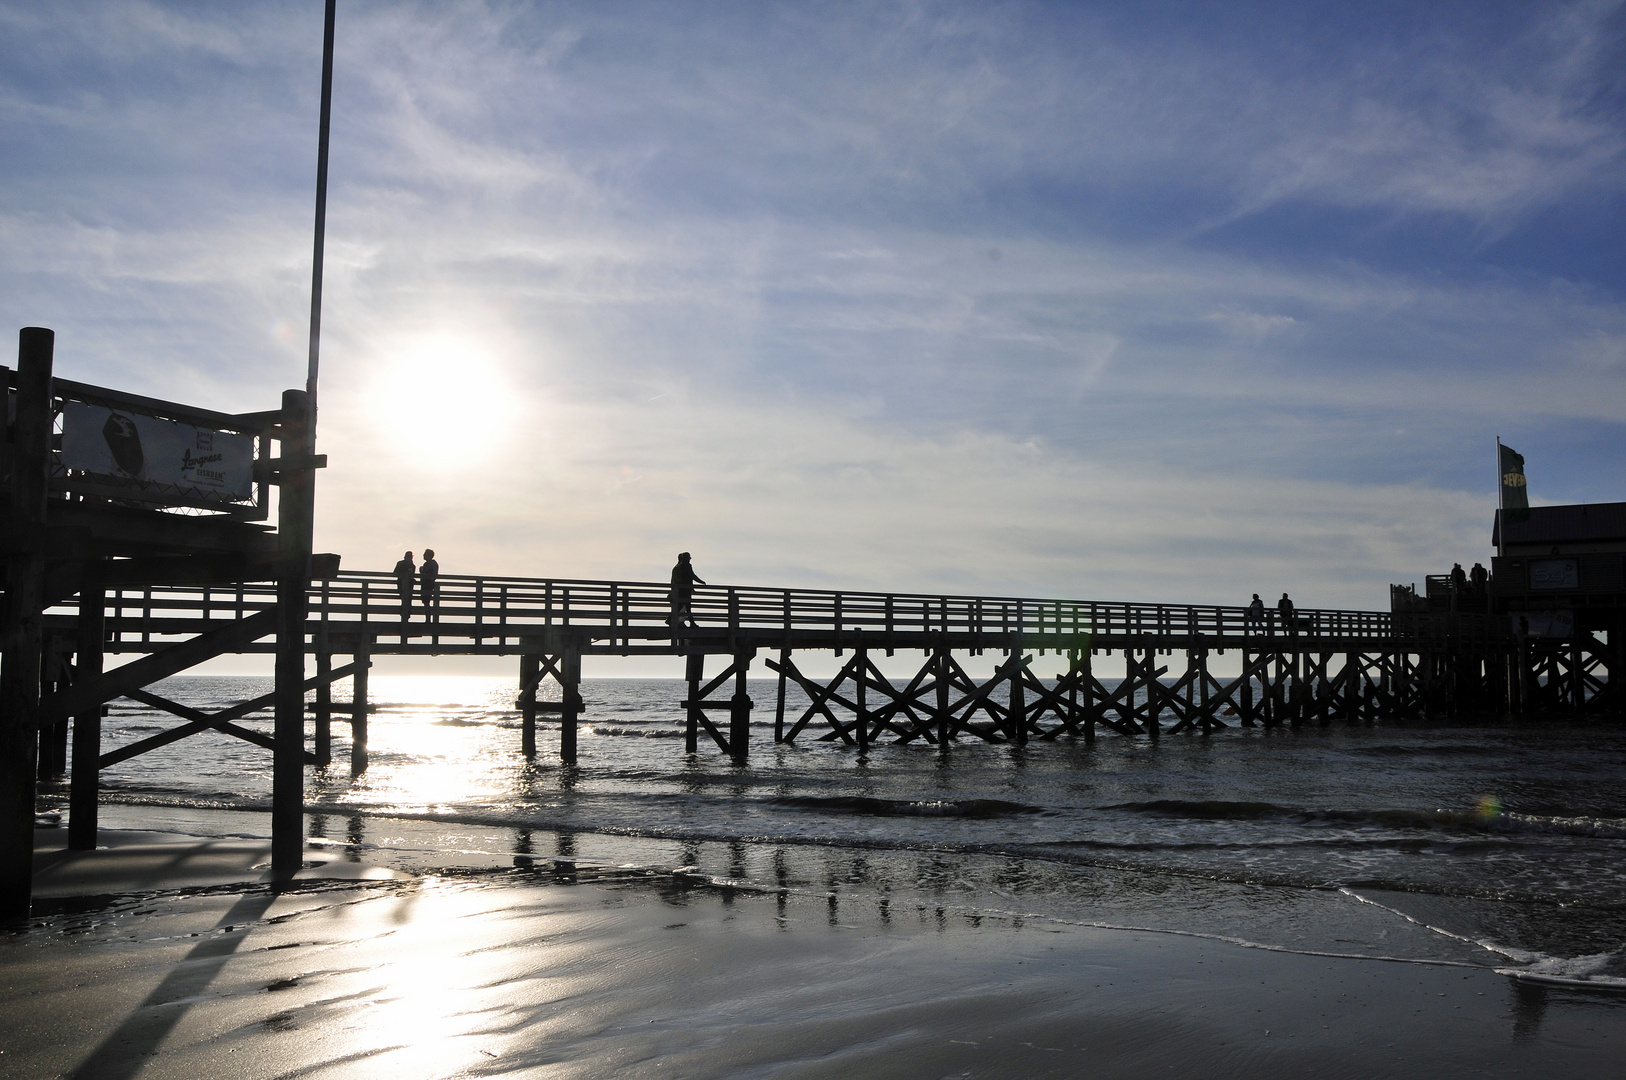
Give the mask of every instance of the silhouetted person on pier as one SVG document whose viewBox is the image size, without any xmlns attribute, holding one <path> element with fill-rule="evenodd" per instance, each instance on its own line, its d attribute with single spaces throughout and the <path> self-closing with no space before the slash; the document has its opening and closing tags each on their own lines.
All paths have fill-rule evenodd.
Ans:
<svg viewBox="0 0 1626 1080">
<path fill-rule="evenodd" d="M 1281 622 L 1283 631 L 1291 633 L 1296 631 L 1295 614 L 1295 606 L 1285 591 L 1276 605 Z"/>
<path fill-rule="evenodd" d="M 426 621 L 438 621 L 438 586 L 439 566 L 434 557 L 434 549 L 425 549 L 423 561 L 419 570 L 419 579 L 420 599 L 426 611 Z"/>
<path fill-rule="evenodd" d="M 1250 625 L 1262 630 L 1265 622 L 1265 610 L 1263 602 L 1258 593 L 1253 593 L 1251 604 L 1247 607 L 1245 615 L 1245 625 Z"/>
<path fill-rule="evenodd" d="M 1451 589 L 1458 594 L 1464 594 L 1467 590 L 1467 577 L 1460 563 L 1454 563 L 1450 576 Z"/>
<path fill-rule="evenodd" d="M 1481 563 L 1476 562 L 1469 573 L 1469 578 L 1474 592 L 1481 595 L 1485 593 L 1488 580 L 1488 573 Z"/>
<path fill-rule="evenodd" d="M 672 571 L 669 598 L 671 608 L 670 624 L 675 629 L 681 626 L 692 626 L 696 625 L 691 611 L 693 584 L 706 584 L 695 572 L 692 566 L 690 552 L 679 553 L 678 560 Z"/>
<path fill-rule="evenodd" d="M 415 579 L 417 571 L 411 551 L 407 551 L 401 560 L 396 563 L 393 570 L 401 607 L 400 614 L 402 623 L 409 621 Z"/>
</svg>

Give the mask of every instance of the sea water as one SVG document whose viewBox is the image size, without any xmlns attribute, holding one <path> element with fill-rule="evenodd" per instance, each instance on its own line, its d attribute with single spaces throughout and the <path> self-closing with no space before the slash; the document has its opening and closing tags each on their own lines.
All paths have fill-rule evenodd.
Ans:
<svg viewBox="0 0 1626 1080">
<path fill-rule="evenodd" d="M 1548 723 L 1522 725 L 1239 728 L 1146 741 L 1113 734 L 1000 746 L 965 737 L 944 752 L 926 742 L 855 749 L 810 726 L 792 746 L 772 743 L 773 682 L 755 682 L 750 764 L 735 767 L 702 732 L 700 754 L 683 754 L 683 682 L 654 679 L 588 680 L 576 767 L 558 762 L 556 724 L 544 718 L 535 762 L 522 758 L 514 679 L 375 675 L 368 770 L 351 777 L 346 723 L 334 720 L 334 765 L 306 771 L 307 830 L 313 842 L 424 873 L 525 873 L 536 869 L 625 867 L 733 888 L 812 894 L 827 902 L 831 919 L 913 910 L 941 918 L 1006 917 L 1141 928 L 1226 939 L 1252 947 L 1497 968 L 1521 978 L 1608 989 L 1626 985 L 1626 733 L 1616 728 Z M 163 829 L 199 835 L 268 836 L 271 754 L 248 743 L 208 731 L 103 771 L 102 823 L 109 827 Z M 267 678 L 176 677 L 156 689 L 193 708 L 216 709 L 269 691 Z M 104 722 L 104 749 L 146 737 L 176 722 L 144 706 L 121 700 Z M 45 788 L 41 806 L 65 812 L 66 784 Z M 807 700 L 791 686 L 787 709 L 794 719 Z M 242 722 L 269 733 L 269 713 Z"/>
</svg>

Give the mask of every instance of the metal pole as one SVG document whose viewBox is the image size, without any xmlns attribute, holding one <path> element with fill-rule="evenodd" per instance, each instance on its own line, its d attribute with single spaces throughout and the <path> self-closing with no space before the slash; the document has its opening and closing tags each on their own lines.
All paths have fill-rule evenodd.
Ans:
<svg viewBox="0 0 1626 1080">
<path fill-rule="evenodd" d="M 314 240 L 307 388 L 313 418 L 316 409 L 318 380 L 324 258 L 332 78 L 336 0 L 327 0 L 325 12 L 322 87 L 321 93 Z M 315 426 L 313 421 L 309 433 L 310 447 L 315 448 Z"/>
</svg>

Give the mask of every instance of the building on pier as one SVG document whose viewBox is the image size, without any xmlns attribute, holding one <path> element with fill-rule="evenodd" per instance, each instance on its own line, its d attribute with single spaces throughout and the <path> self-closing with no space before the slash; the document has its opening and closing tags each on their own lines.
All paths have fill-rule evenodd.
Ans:
<svg viewBox="0 0 1626 1080">
<path fill-rule="evenodd" d="M 1500 554 L 1492 560 L 1491 601 L 1493 610 L 1507 615 L 1512 628 L 1522 616 L 1528 625 L 1536 615 L 1542 623 L 1569 624 L 1578 633 L 1603 633 L 1615 638 L 1623 628 L 1621 620 L 1626 610 L 1626 502 L 1531 507 L 1527 521 L 1503 521 L 1499 511 L 1494 524 L 1492 542 Z"/>
</svg>

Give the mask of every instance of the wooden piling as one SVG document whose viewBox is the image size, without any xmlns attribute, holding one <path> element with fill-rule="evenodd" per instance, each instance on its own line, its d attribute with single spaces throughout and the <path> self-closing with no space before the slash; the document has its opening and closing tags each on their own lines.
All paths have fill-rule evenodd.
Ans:
<svg viewBox="0 0 1626 1080">
<path fill-rule="evenodd" d="M 351 776 L 359 775 L 367 770 L 369 755 L 369 674 L 371 663 L 370 657 L 372 641 L 369 633 L 361 633 L 358 637 L 352 658 L 354 663 L 350 716 L 351 738 Z"/>
<path fill-rule="evenodd" d="M 0 920 L 26 919 L 30 911 L 33 852 L 41 661 L 44 555 L 37 537 L 45 525 L 47 474 L 52 429 L 51 396 L 54 333 L 46 328 L 28 327 L 20 331 L 11 455 L 10 526 L 29 537 L 22 551 L 7 559 L 4 636 L 0 656 Z"/>
<path fill-rule="evenodd" d="M 774 733 L 775 744 L 783 743 L 787 684 L 787 677 L 786 669 L 789 665 L 791 652 L 790 648 L 788 643 L 780 649 Z"/>
<path fill-rule="evenodd" d="M 867 706 L 866 689 L 868 678 L 867 661 L 867 648 L 861 628 L 856 633 L 854 676 L 856 683 L 855 697 L 856 709 L 854 732 L 860 752 L 867 751 L 869 744 L 870 715 Z"/>
<path fill-rule="evenodd" d="M 567 642 L 561 660 L 560 669 L 563 676 L 561 690 L 562 703 L 561 707 L 560 756 L 562 764 L 573 765 L 577 762 L 577 734 L 578 722 L 583 706 L 580 690 L 581 674 L 581 648 L 579 643 L 573 639 Z"/>
<path fill-rule="evenodd" d="M 1240 722 L 1243 727 L 1254 727 L 1255 719 L 1253 677 L 1250 673 L 1254 662 L 1254 651 L 1245 647 L 1241 652 L 1244 677 L 1241 689 Z"/>
<path fill-rule="evenodd" d="M 313 747 L 318 767 L 326 767 L 331 761 L 331 735 L 332 703 L 331 686 L 332 654 L 327 643 L 327 633 L 325 629 L 318 631 L 315 656 L 318 684 L 315 689 Z"/>
<path fill-rule="evenodd" d="M 64 712 L 41 718 L 37 759 L 37 780 L 44 782 L 52 781 L 66 771 L 69 728 L 69 718 Z M 42 634 L 40 695 L 42 701 L 66 686 L 68 677 L 64 646 L 57 635 L 47 631 Z"/>
<path fill-rule="evenodd" d="M 730 700 L 730 724 L 729 743 L 731 760 L 738 765 L 747 764 L 749 753 L 749 728 L 752 700 L 748 695 L 747 678 L 748 667 L 754 656 L 754 650 L 736 652 L 734 659 L 735 671 L 735 682 L 734 693 Z"/>
<path fill-rule="evenodd" d="M 534 654 L 523 654 L 519 661 L 519 686 L 518 703 L 521 715 L 521 754 L 528 760 L 534 760 L 537 752 L 536 729 L 537 707 L 537 692 L 540 680 L 540 661 Z"/>
<path fill-rule="evenodd" d="M 70 780 L 69 845 L 70 850 L 93 850 L 97 843 L 102 705 L 98 703 L 84 709 L 73 718 L 72 769 Z M 75 681 L 85 681 L 102 673 L 104 662 L 105 620 L 105 589 L 95 586 L 84 586 L 79 595 Z"/>
<path fill-rule="evenodd" d="M 684 741 L 685 753 L 694 754 L 698 752 L 698 734 L 701 711 L 700 700 L 701 696 L 700 692 L 704 673 L 704 653 L 692 652 L 686 658 L 686 677 L 688 685 L 686 717 Z"/>
<path fill-rule="evenodd" d="M 1083 720 L 1086 744 L 1094 744 L 1096 737 L 1096 725 L 1099 715 L 1099 708 L 1095 699 L 1092 663 L 1093 648 L 1087 645 L 1080 650 L 1078 663 L 1080 674 L 1079 683 L 1084 695 Z"/>
<path fill-rule="evenodd" d="M 1145 672 L 1147 712 L 1145 727 L 1148 738 L 1154 743 L 1160 740 L 1161 730 L 1159 720 L 1160 696 L 1157 692 L 1160 687 L 1157 674 L 1157 655 L 1155 646 L 1148 644 L 1145 650 Z"/>
<path fill-rule="evenodd" d="M 277 884 L 289 882 L 302 866 L 304 850 L 303 811 L 305 625 L 308 601 L 315 472 L 308 463 L 283 470 L 280 490 L 278 530 L 282 565 L 278 579 L 277 626 L 275 681 L 272 817 L 272 880 Z M 285 459 L 308 458 L 312 451 L 312 420 L 308 393 L 289 389 L 283 393 L 281 447 Z"/>
<path fill-rule="evenodd" d="M 1197 694 L 1197 703 L 1200 729 L 1203 735 L 1207 736 L 1211 734 L 1214 724 L 1213 711 L 1210 704 L 1210 679 L 1207 662 L 1208 650 L 1204 647 L 1199 646 L 1194 659 L 1199 687 Z"/>
<path fill-rule="evenodd" d="M 1023 634 L 1019 629 L 1012 636 L 1010 667 L 1009 720 L 1009 735 L 1018 746 L 1025 746 L 1028 738 L 1024 681 L 1023 648 Z"/>
</svg>

